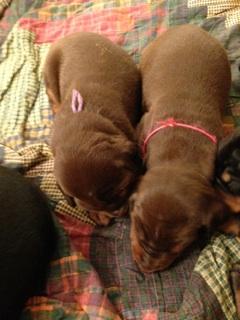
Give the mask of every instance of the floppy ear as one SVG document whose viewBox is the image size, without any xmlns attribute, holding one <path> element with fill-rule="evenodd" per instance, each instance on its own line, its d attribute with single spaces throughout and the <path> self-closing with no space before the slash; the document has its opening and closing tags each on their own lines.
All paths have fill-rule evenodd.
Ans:
<svg viewBox="0 0 240 320">
<path fill-rule="evenodd" d="M 130 141 L 123 137 L 119 136 L 116 136 L 111 138 L 111 143 L 116 146 L 119 151 L 120 151 L 122 155 L 121 160 L 117 160 L 116 165 L 118 167 L 124 167 L 129 170 L 133 172 L 138 172 L 136 173 L 141 174 L 143 167 L 142 160 L 140 156 L 140 150 L 138 144 L 135 142 Z"/>
<path fill-rule="evenodd" d="M 133 142 L 128 140 L 125 136 L 119 135 L 114 135 L 116 136 L 112 136 L 109 142 L 114 146 L 115 146 L 119 149 L 124 153 L 132 153 L 134 152 L 136 147 L 137 147 L 137 144 Z"/>
</svg>

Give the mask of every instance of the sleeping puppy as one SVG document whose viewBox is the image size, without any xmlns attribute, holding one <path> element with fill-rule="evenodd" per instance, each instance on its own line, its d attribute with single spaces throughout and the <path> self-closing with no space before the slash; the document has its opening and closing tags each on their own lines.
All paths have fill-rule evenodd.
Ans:
<svg viewBox="0 0 240 320">
<path fill-rule="evenodd" d="M 140 73 L 132 60 L 125 51 L 107 39 L 97 34 L 82 32 L 65 37 L 53 44 L 47 57 L 44 69 L 44 76 L 48 95 L 56 115 L 54 123 L 51 143 L 55 159 L 54 170 L 57 181 L 63 192 L 69 197 L 74 198 L 76 204 L 89 210 L 93 219 L 100 224 L 107 224 L 111 216 L 119 216 L 125 213 L 127 200 L 135 184 L 141 164 L 134 129 L 139 118 L 140 92 L 141 92 Z"/>
<path fill-rule="evenodd" d="M 41 294 L 42 288 L 44 288 L 47 268 L 55 246 L 55 232 L 50 210 L 45 198 L 37 187 L 33 185 L 18 173 L 4 167 L 0 167 L 0 204 L 1 208 L 0 217 L 0 319 L 7 320 L 15 320 L 19 319 L 25 303 L 30 296 Z"/>
<path fill-rule="evenodd" d="M 131 224 L 131 240 L 133 256 L 142 272 L 151 272 L 164 269 L 171 265 L 176 258 L 195 241 L 218 226 L 225 231 L 239 234 L 240 226 L 234 215 L 229 214 L 229 209 L 221 197 L 212 186 L 217 143 L 222 134 L 222 126 L 221 117 L 224 106 L 227 101 L 231 78 L 228 60 L 225 52 L 218 42 L 207 33 L 196 26 L 188 25 L 170 29 L 148 46 L 143 53 L 140 64 L 143 86 L 143 98 L 146 111 L 139 125 L 139 139 L 142 145 L 142 150 L 146 165 L 146 172 L 138 185 L 136 193 L 132 197 Z"/>
</svg>

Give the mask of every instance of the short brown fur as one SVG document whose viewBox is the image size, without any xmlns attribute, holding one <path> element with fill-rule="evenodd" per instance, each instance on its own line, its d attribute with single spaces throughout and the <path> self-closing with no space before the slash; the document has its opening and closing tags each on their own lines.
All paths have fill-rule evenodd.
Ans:
<svg viewBox="0 0 240 320">
<path fill-rule="evenodd" d="M 240 232 L 239 222 L 236 229 L 230 226 L 236 222 L 233 217 L 229 215 L 229 209 L 221 197 L 212 186 L 217 145 L 212 142 L 205 136 L 189 129 L 175 127 L 165 129 L 159 132 L 150 139 L 145 156 L 146 172 L 142 178 L 135 193 L 132 197 L 131 224 L 131 236 L 133 256 L 142 272 L 151 272 L 164 269 L 170 266 L 176 258 L 196 240 L 202 237 L 204 233 L 208 233 L 216 227 L 225 223 L 226 232 Z M 228 97 L 231 77 L 229 64 L 225 51 L 216 40 L 203 30 L 195 26 L 188 25 L 173 28 L 167 31 L 152 43 L 144 50 L 140 64 L 140 69 L 142 74 L 143 98 L 146 113 L 139 124 L 139 141 L 142 142 L 153 125 L 160 120 L 165 120 L 171 117 L 178 121 L 203 128 L 210 133 L 220 139 L 222 132 L 222 112 Z"/>
<path fill-rule="evenodd" d="M 140 115 L 140 94 L 141 88 L 140 73 L 130 56 L 121 48 L 102 36 L 92 33 L 82 32 L 65 37 L 53 44 L 47 57 L 44 69 L 44 77 L 50 102 L 56 114 L 54 123 L 51 143 L 55 157 L 54 170 L 57 181 L 64 193 L 69 196 L 75 198 L 77 205 L 82 206 L 90 210 L 95 221 L 101 224 L 107 224 L 109 219 L 105 212 L 115 215 L 122 214 L 126 203 L 137 178 L 140 164 L 134 129 Z M 78 90 L 83 98 L 83 111 L 74 114 L 71 108 L 72 93 L 73 89 Z"/>
</svg>

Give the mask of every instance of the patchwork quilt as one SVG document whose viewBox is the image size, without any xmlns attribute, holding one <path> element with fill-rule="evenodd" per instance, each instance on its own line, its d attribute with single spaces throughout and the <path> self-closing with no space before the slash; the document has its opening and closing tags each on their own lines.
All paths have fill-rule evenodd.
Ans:
<svg viewBox="0 0 240 320">
<path fill-rule="evenodd" d="M 29 299 L 21 319 L 56 320 L 118 320 L 122 319 L 133 320 L 233 320 L 238 319 L 235 297 L 239 287 L 240 241 L 236 238 L 215 233 L 208 245 L 202 250 L 197 247 L 192 248 L 191 252 L 170 269 L 164 272 L 146 275 L 139 273 L 131 257 L 129 235 L 130 222 L 128 217 L 118 219 L 109 227 L 96 227 L 83 210 L 70 207 L 56 184 L 53 172 L 53 157 L 49 144 L 53 116 L 46 94 L 42 74 L 43 64 L 51 43 L 57 39 L 77 31 L 90 31 L 102 34 L 123 47 L 138 63 L 141 52 L 146 45 L 171 26 L 188 23 L 197 24 L 209 32 L 223 44 L 227 51 L 232 70 L 232 85 L 229 102 L 226 107 L 224 122 L 227 133 L 240 124 L 240 7 L 239 0 L 47 0 L 0 0 L 0 158 L 1 164 L 17 170 L 30 179 L 35 181 L 47 195 L 52 209 L 58 234 L 58 248 L 51 265 L 46 288 L 42 295 Z"/>
</svg>

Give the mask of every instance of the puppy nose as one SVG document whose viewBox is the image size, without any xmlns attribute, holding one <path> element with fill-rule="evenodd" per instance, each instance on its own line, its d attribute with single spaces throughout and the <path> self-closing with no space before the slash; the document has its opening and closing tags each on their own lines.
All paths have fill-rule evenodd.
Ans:
<svg viewBox="0 0 240 320">
<path fill-rule="evenodd" d="M 128 209 L 128 205 L 126 205 L 124 206 L 119 209 L 112 212 L 112 214 L 116 217 L 120 217 L 125 215 L 126 213 L 127 215 Z"/>
</svg>

